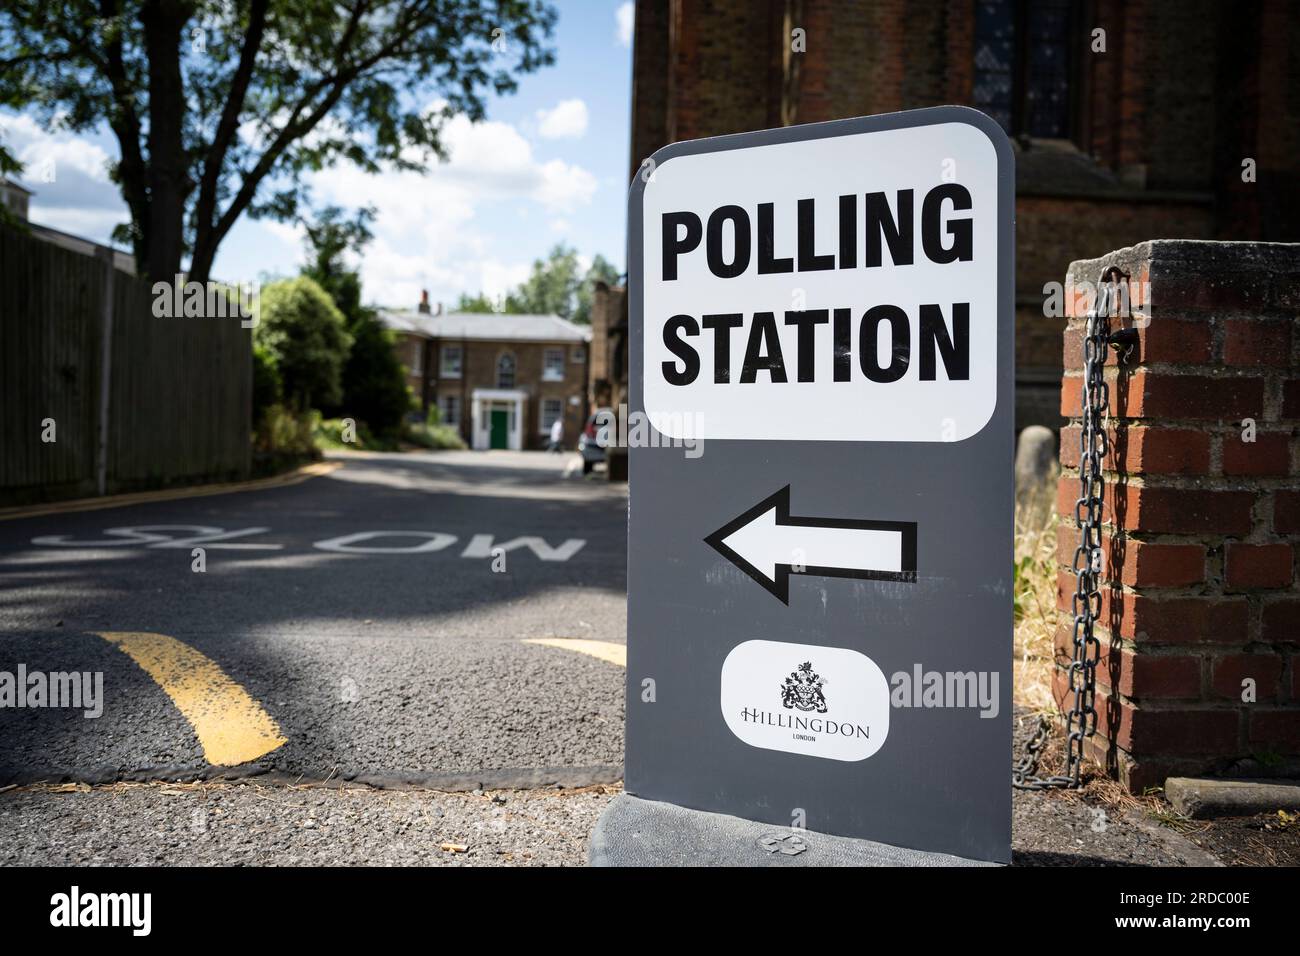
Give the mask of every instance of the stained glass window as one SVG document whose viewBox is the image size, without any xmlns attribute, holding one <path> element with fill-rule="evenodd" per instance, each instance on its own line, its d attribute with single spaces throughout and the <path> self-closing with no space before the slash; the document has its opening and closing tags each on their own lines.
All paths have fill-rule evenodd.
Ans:
<svg viewBox="0 0 1300 956">
<path fill-rule="evenodd" d="M 1023 134 L 1045 138 L 1064 138 L 1070 135 L 1071 98 L 1070 94 L 1072 25 L 1078 0 L 980 0 L 976 5 L 973 104 L 996 120 L 1010 134 Z"/>
</svg>

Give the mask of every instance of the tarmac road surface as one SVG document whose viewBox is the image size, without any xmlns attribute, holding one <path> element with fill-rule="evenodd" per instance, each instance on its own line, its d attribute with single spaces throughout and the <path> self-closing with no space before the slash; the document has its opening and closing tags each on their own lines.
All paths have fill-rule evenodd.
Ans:
<svg viewBox="0 0 1300 956">
<path fill-rule="evenodd" d="M 34 703 L 34 674 L 102 675 L 101 714 L 87 718 L 86 707 L 0 707 L 0 785 L 44 779 L 98 782 L 270 771 L 308 780 L 337 778 L 461 787 L 531 785 L 558 776 L 573 785 L 619 780 L 622 753 L 626 487 L 582 478 L 571 456 L 500 452 L 341 456 L 337 471 L 290 486 L 0 521 L 0 695 L 5 673 L 26 675 L 27 705 Z M 83 687 L 94 697 L 93 675 Z"/>
</svg>

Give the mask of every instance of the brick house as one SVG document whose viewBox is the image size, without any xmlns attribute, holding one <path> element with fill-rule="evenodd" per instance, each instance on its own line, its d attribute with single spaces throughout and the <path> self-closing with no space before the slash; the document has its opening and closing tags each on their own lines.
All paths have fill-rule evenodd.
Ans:
<svg viewBox="0 0 1300 956">
<path fill-rule="evenodd" d="M 971 105 L 996 118 L 1013 138 L 1017 155 L 1017 425 L 1060 425 L 1061 315 L 1044 315 L 1045 283 L 1059 282 L 1068 263 L 1145 240 L 1163 238 L 1296 241 L 1300 229 L 1300 5 L 1279 0 L 1235 4 L 1198 0 L 643 0 L 636 4 L 630 173 L 664 144 L 708 136 L 946 104 Z"/>
<path fill-rule="evenodd" d="M 551 427 L 558 416 L 564 422 L 564 446 L 573 448 L 586 419 L 590 330 L 554 315 L 526 315 L 495 313 L 434 313 L 426 298 L 416 310 L 379 310 L 380 320 L 396 333 L 398 356 L 408 371 L 408 382 L 424 413 L 436 406 L 444 422 L 455 425 L 468 445 L 475 449 L 540 449 L 548 446 Z"/>
</svg>

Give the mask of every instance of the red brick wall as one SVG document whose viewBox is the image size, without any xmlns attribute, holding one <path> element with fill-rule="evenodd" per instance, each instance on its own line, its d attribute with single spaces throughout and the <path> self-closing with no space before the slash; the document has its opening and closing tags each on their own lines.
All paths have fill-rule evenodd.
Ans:
<svg viewBox="0 0 1300 956">
<path fill-rule="evenodd" d="M 1044 283 L 1055 280 L 1069 261 L 1150 238 L 1297 239 L 1300 231 L 1300 4 L 1279 0 L 1096 0 L 1083 6 L 1074 93 L 1080 105 L 1072 143 L 1017 145 L 1017 429 L 1033 423 L 1059 427 L 1057 316 L 1043 316 Z M 638 4 L 633 74 L 632 169 L 667 142 L 781 125 L 784 115 L 804 123 L 973 100 L 975 0 L 641 0 Z M 793 26 L 805 31 L 806 52 L 787 57 Z M 1257 160 L 1257 182 L 1240 181 L 1244 158 Z M 1106 51 L 1092 52 L 1092 29 L 1106 30 Z"/>
<path fill-rule="evenodd" d="M 1054 383 L 1060 370 L 1060 337 L 1059 316 L 1044 316 L 1044 284 L 1061 281 L 1061 266 L 1101 249 L 1121 247 L 1152 238 L 1213 239 L 1212 209 L 1205 202 L 1167 200 L 1160 202 L 1142 202 L 1140 196 L 1129 196 L 1123 199 L 1030 195 L 1017 198 L 1017 299 L 1022 305 L 1017 324 L 1017 365 L 1019 370 L 1042 369 L 1051 372 Z"/>
<path fill-rule="evenodd" d="M 1295 573 L 1300 517 L 1300 245 L 1157 240 L 1070 265 L 1070 283 L 1095 282 L 1103 269 L 1116 264 L 1133 279 L 1132 305 L 1140 327 L 1139 351 L 1124 371 L 1108 356 L 1110 454 L 1106 460 L 1102 657 L 1098 669 L 1098 734 L 1089 743 L 1090 756 L 1112 768 L 1135 793 L 1161 784 L 1168 775 L 1226 773 L 1262 776 L 1300 771 L 1300 591 Z M 1072 518 L 1079 489 L 1079 415 L 1085 299 L 1074 295 L 1064 339 L 1061 413 L 1073 421 L 1062 433 L 1058 605 L 1064 613 L 1057 639 L 1058 666 L 1071 657 L 1072 558 L 1079 537 Z M 1065 701 L 1066 671 L 1057 666 L 1057 703 Z M 1255 683 L 1255 701 L 1243 699 L 1243 680 Z M 1254 442 L 1245 440 L 1244 419 L 1254 420 Z"/>
</svg>

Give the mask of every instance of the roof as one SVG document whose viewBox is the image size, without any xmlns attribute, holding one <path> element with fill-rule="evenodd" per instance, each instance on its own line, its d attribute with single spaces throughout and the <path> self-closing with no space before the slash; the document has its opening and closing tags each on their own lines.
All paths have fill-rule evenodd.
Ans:
<svg viewBox="0 0 1300 956">
<path fill-rule="evenodd" d="M 395 331 L 422 335 L 432 338 L 552 342 L 589 342 L 592 338 L 590 329 L 550 314 L 466 313 L 451 313 L 436 315 L 410 310 L 379 309 L 377 314 L 384 324 Z"/>
<path fill-rule="evenodd" d="M 133 254 L 128 252 L 46 226 L 41 224 L 28 222 L 32 234 L 37 237 L 60 247 L 88 256 L 98 256 L 102 254 L 110 254 L 115 268 L 131 275 L 136 275 L 136 262 Z"/>
</svg>

